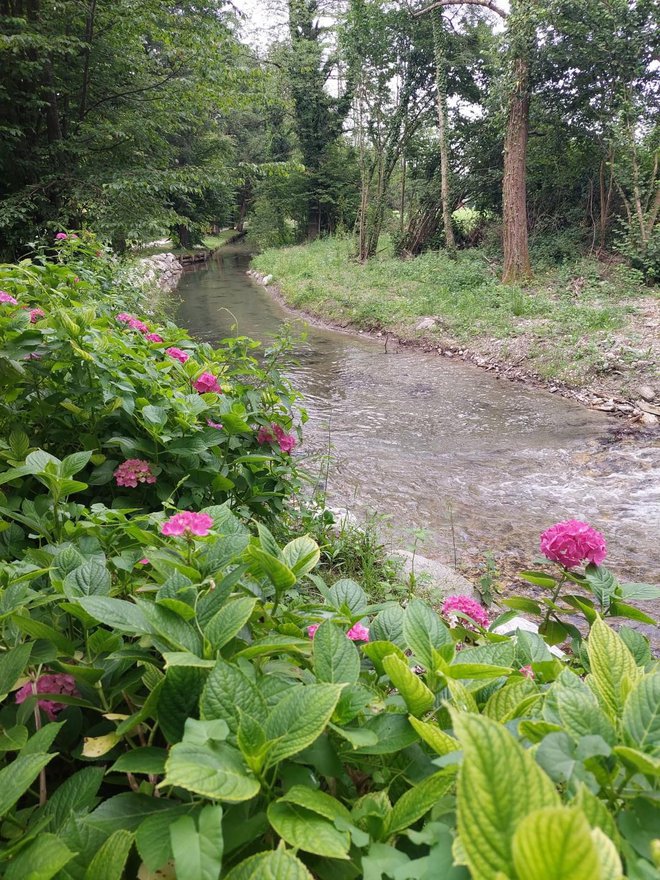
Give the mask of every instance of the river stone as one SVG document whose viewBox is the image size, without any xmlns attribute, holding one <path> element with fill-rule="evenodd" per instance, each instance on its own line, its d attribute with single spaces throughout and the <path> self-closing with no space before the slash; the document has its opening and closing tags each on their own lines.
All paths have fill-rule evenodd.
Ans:
<svg viewBox="0 0 660 880">
<path fill-rule="evenodd" d="M 643 412 L 640 419 L 641 424 L 646 427 L 652 427 L 658 424 L 658 416 L 647 412 Z"/>
<path fill-rule="evenodd" d="M 419 580 L 420 592 L 426 596 L 432 603 L 439 603 L 449 595 L 459 595 L 477 598 L 474 586 L 465 578 L 449 566 L 438 561 L 403 550 L 398 550 L 393 554 L 403 559 L 403 573 L 406 578 L 412 573 Z"/>
<path fill-rule="evenodd" d="M 637 389 L 638 395 L 644 400 L 649 402 L 653 400 L 656 395 L 654 390 L 651 386 L 647 385 L 643 385 Z"/>
<path fill-rule="evenodd" d="M 267 286 L 271 284 L 273 280 L 273 276 L 271 273 L 263 277 L 263 282 L 262 282 L 264 286 Z"/>
<path fill-rule="evenodd" d="M 416 326 L 415 330 L 420 331 L 431 330 L 436 326 L 437 322 L 436 318 L 429 316 L 422 318 Z"/>
</svg>

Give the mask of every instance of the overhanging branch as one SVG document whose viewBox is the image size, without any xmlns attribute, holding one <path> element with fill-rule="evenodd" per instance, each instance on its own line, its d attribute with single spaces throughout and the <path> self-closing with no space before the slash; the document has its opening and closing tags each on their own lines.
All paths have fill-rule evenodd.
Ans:
<svg viewBox="0 0 660 880">
<path fill-rule="evenodd" d="M 480 6 L 491 10 L 505 20 L 508 13 L 493 0 L 436 0 L 420 10 L 412 12 L 414 17 L 418 17 L 435 9 L 451 6 L 464 5 Z"/>
</svg>

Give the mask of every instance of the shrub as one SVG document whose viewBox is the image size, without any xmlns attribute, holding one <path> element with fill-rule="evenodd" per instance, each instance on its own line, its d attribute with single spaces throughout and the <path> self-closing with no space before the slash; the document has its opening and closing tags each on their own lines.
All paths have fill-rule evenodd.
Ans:
<svg viewBox="0 0 660 880">
<path fill-rule="evenodd" d="M 40 504 L 38 494 L 44 463 L 31 454 L 36 446 L 61 459 L 76 454 L 65 468 L 68 479 L 84 469 L 85 486 L 67 487 L 82 503 L 101 501 L 117 506 L 153 509 L 167 502 L 184 507 L 229 501 L 233 506 L 267 515 L 282 507 L 282 499 L 297 489 L 296 469 L 289 453 L 292 445 L 266 441 L 258 432 L 274 426 L 289 438 L 295 394 L 279 372 L 277 356 L 268 357 L 261 367 L 251 353 L 256 344 L 244 338 L 226 339 L 220 348 L 197 344 L 171 322 L 154 324 L 127 311 L 140 304 L 112 287 L 113 270 L 92 238 L 61 242 L 67 262 L 26 261 L 17 266 L 0 266 L 0 286 L 17 304 L 0 302 L 0 436 L 0 457 L 15 467 L 2 477 L 13 489 L 10 503 L 16 522 L 25 514 L 26 505 Z M 125 462 L 142 462 L 153 478 L 135 483 L 121 478 Z"/>
<path fill-rule="evenodd" d="M 138 516 L 98 506 L 82 520 L 68 524 L 64 541 L 27 550 L 19 561 L 1 566 L 4 652 L 0 660 L 0 690 L 10 695 L 0 712 L 5 763 L 0 798 L 4 837 L 2 854 L 8 878 L 27 876 L 31 865 L 48 863 L 56 877 L 95 876 L 101 860 L 114 877 L 150 877 L 173 868 L 178 878 L 275 876 L 280 869 L 291 877 L 385 876 L 529 880 L 621 877 L 652 878 L 658 813 L 660 675 L 642 635 L 619 636 L 595 614 L 587 643 L 574 657 L 554 657 L 540 635 L 519 630 L 510 638 L 496 633 L 501 616 L 486 629 L 484 615 L 463 600 L 448 603 L 444 619 L 420 599 L 373 604 L 357 582 L 345 578 L 329 586 L 314 573 L 320 555 L 315 541 L 301 536 L 280 548 L 263 525 L 252 535 L 225 503 L 167 521 L 162 513 Z"/>
</svg>

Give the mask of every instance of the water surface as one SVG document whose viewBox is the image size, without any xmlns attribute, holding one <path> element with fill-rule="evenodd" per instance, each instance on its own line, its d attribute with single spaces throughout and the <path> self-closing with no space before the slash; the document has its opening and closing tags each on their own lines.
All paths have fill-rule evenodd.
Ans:
<svg viewBox="0 0 660 880">
<path fill-rule="evenodd" d="M 621 423 L 548 392 L 508 382 L 469 364 L 394 346 L 373 339 L 307 326 L 307 339 L 295 348 L 299 364 L 288 372 L 303 396 L 310 416 L 301 452 L 318 460 L 330 447 L 333 455 L 328 484 L 329 503 L 348 507 L 360 516 L 374 511 L 390 515 L 398 542 L 411 540 L 415 529 L 425 529 L 424 553 L 439 559 L 466 561 L 485 549 L 521 552 L 528 562 L 537 553 L 539 532 L 557 520 L 580 517 L 605 533 L 610 548 L 609 561 L 624 579 L 656 581 L 657 540 L 660 533 L 660 443 L 636 438 L 615 441 L 613 432 Z M 185 275 L 178 288 L 183 301 L 177 320 L 197 337 L 214 343 L 236 331 L 268 342 L 292 316 L 245 275 L 250 255 L 241 245 L 222 250 L 206 268 Z"/>
</svg>

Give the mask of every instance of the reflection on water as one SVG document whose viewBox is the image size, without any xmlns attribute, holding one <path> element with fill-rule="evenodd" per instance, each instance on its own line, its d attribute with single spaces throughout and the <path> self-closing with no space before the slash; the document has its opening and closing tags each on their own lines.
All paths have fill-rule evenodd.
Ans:
<svg viewBox="0 0 660 880">
<path fill-rule="evenodd" d="M 538 532 L 556 520 L 584 518 L 607 535 L 612 565 L 625 562 L 620 574 L 628 579 L 656 580 L 655 555 L 660 525 L 660 445 L 631 440 L 612 445 L 609 435 L 613 423 L 604 416 L 548 393 L 506 382 L 472 366 L 431 355 L 389 347 L 372 340 L 312 327 L 296 351 L 299 363 L 289 374 L 303 395 L 311 419 L 306 427 L 304 450 L 318 455 L 327 450 L 329 438 L 334 457 L 329 484 L 330 503 L 347 505 L 359 513 L 375 510 L 392 516 L 397 532 L 425 528 L 427 555 L 450 560 L 455 540 L 459 555 L 489 548 L 522 550 L 528 560 L 538 551 Z M 235 323 L 239 333 L 270 340 L 289 315 L 244 274 L 250 260 L 244 248 L 230 247 L 204 269 L 184 276 L 178 290 L 183 299 L 178 321 L 197 337 L 214 342 L 230 334 Z"/>
</svg>

